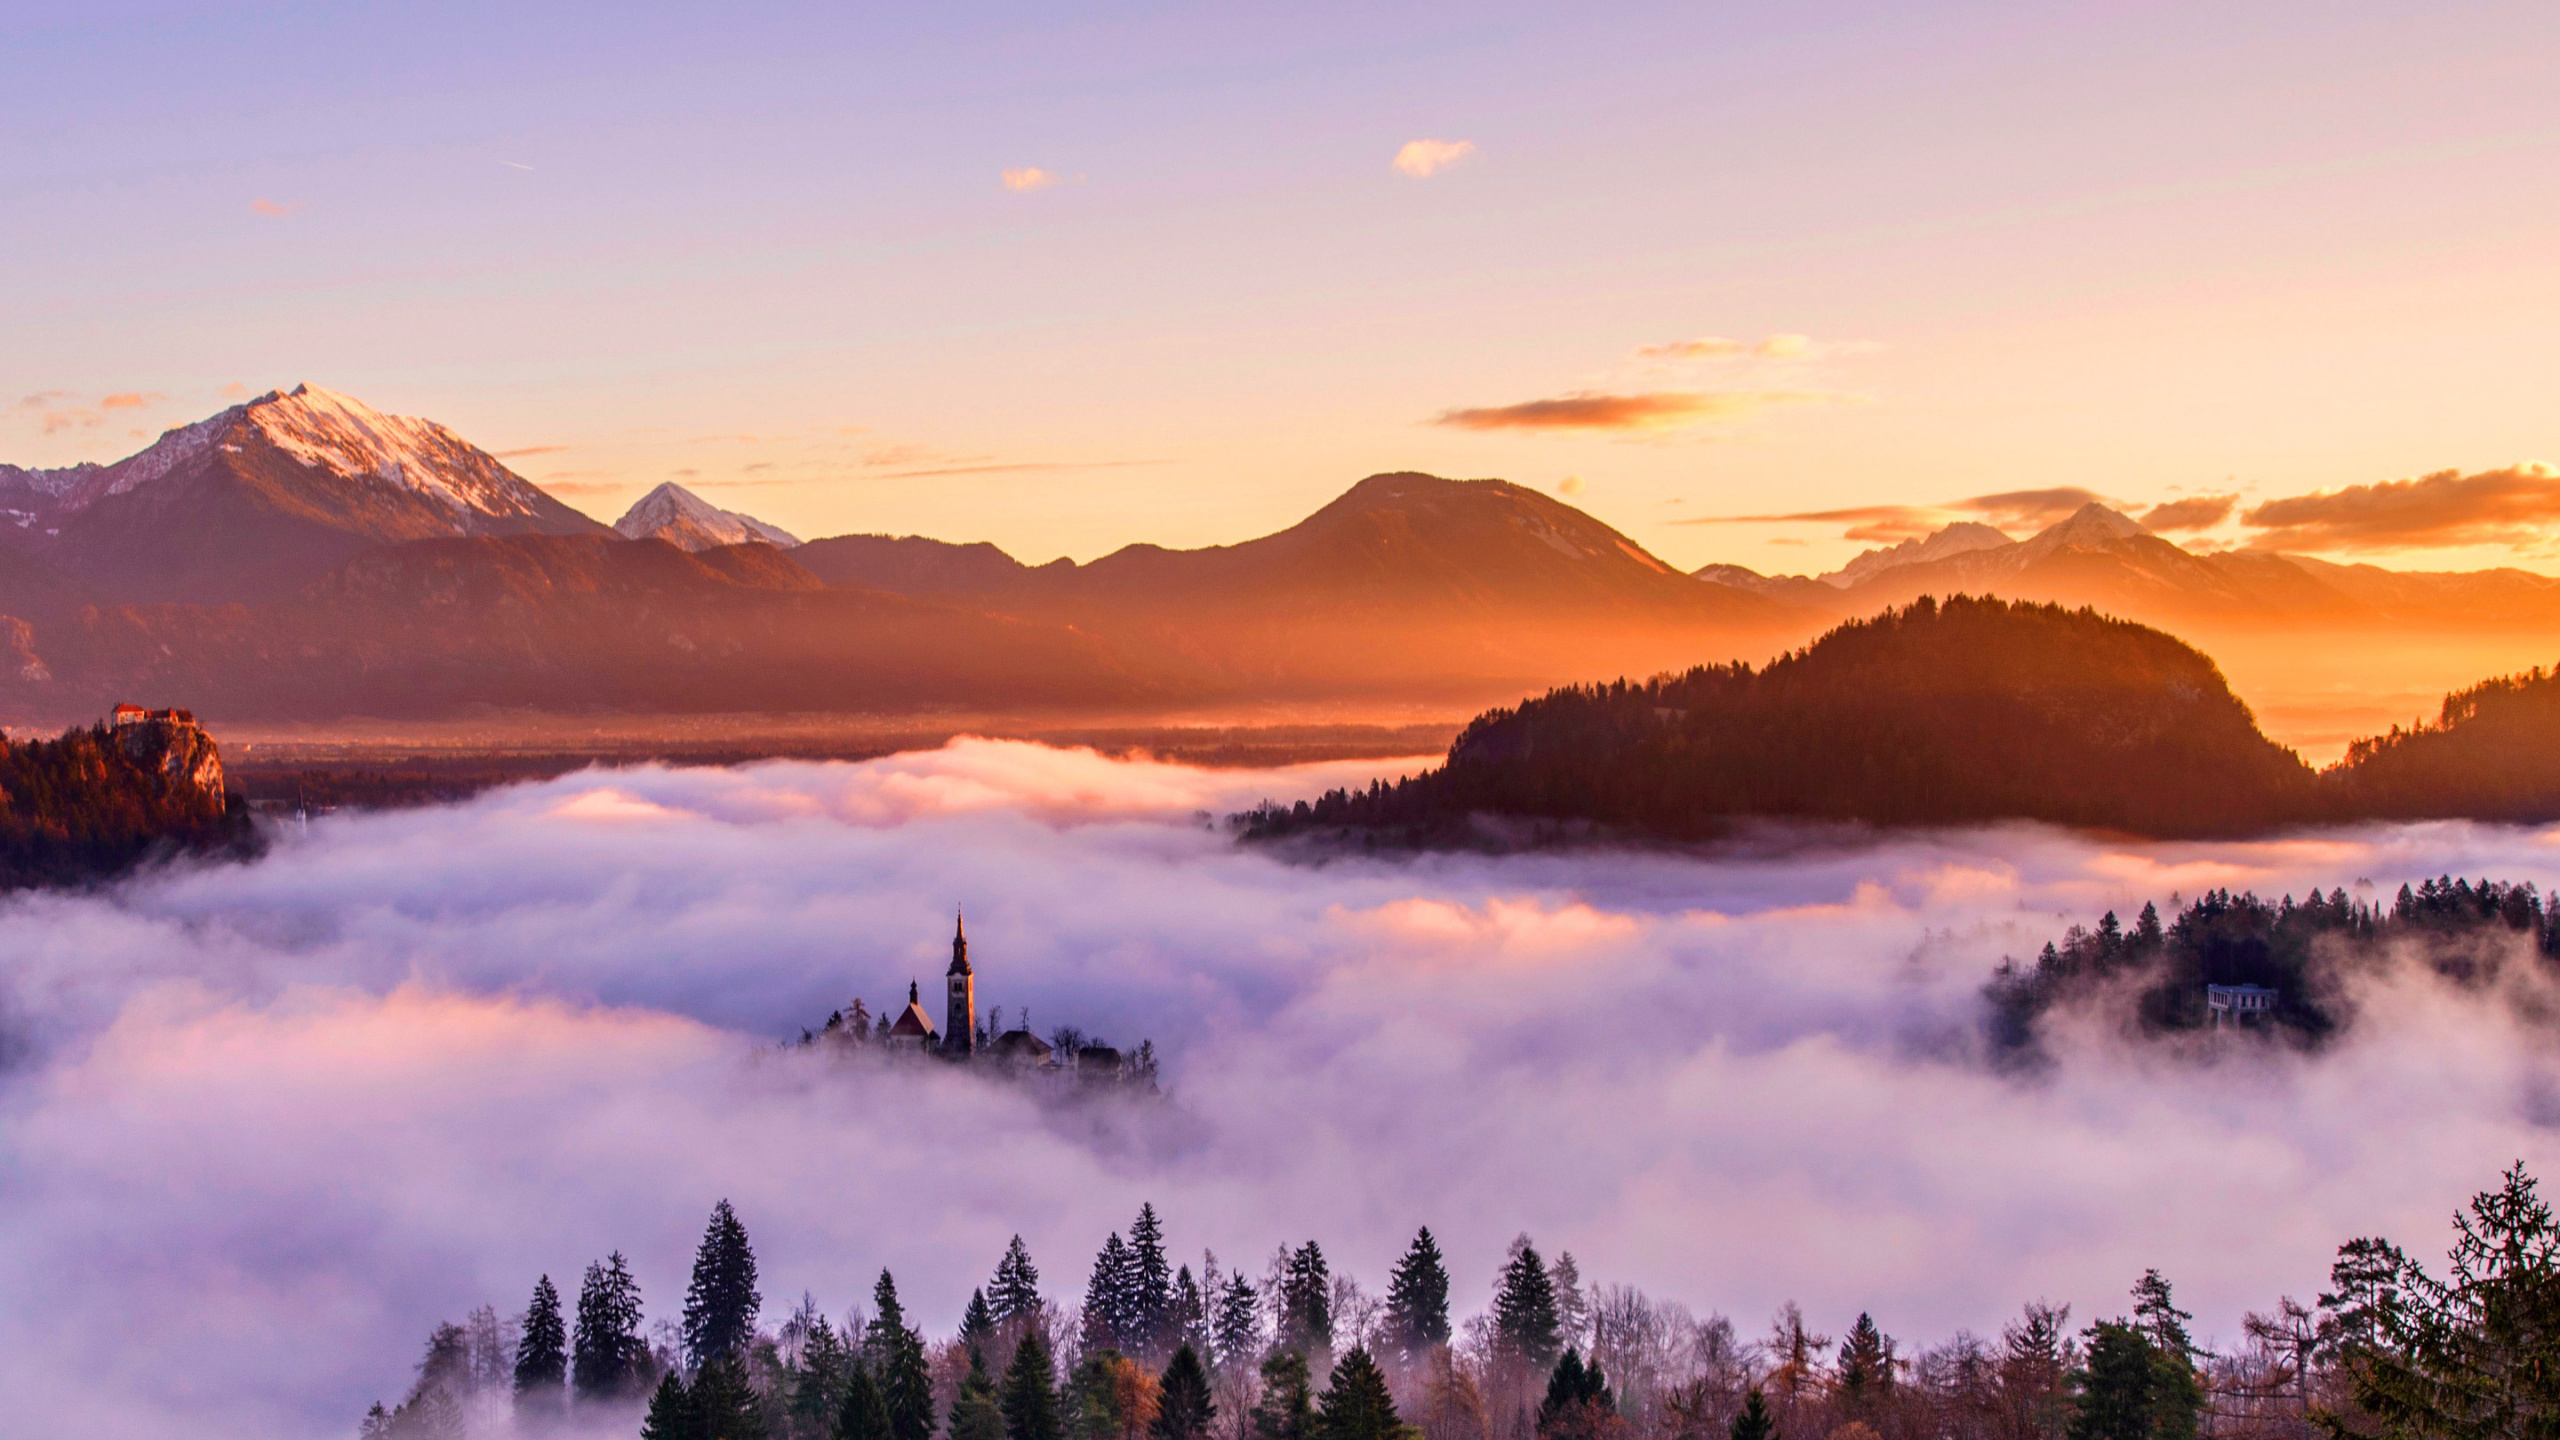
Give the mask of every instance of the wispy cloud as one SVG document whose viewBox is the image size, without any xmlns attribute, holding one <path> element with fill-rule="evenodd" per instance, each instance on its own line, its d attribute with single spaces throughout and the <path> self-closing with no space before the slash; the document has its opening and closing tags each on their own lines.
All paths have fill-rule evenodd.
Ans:
<svg viewBox="0 0 2560 1440">
<path fill-rule="evenodd" d="M 1434 424 L 1469 430 L 1550 432 L 1565 431 L 1620 432 L 1662 431 L 1740 418 L 1776 406 L 1866 403 L 1866 397 L 1836 392 L 1755 390 L 1751 391 L 1667 391 L 1627 394 L 1585 392 L 1500 406 L 1448 410 L 1433 419 Z"/>
<path fill-rule="evenodd" d="M 2251 540 L 2252 549 L 2356 552 L 2499 543 L 2521 548 L 2548 541 L 2551 526 L 2560 520 L 2560 475 L 2544 464 L 2525 464 L 2467 475 L 2449 469 L 2406 480 L 2388 481 L 2266 501 L 2244 512 L 2242 522 L 2263 532 Z"/>
<path fill-rule="evenodd" d="M 102 410 L 143 409 L 164 401 L 168 398 L 165 394 L 137 392 L 118 392 L 107 394 L 101 399 L 100 406 Z"/>
<path fill-rule="evenodd" d="M 1720 337 L 1709 336 L 1695 339 L 1640 347 L 1634 354 L 1641 359 L 1693 361 L 1737 358 L 1751 353 L 1753 347 L 1744 342 Z"/>
<path fill-rule="evenodd" d="M 1884 348 L 1879 342 L 1862 340 L 1824 341 L 1802 334 L 1776 333 L 1752 343 L 1716 336 L 1641 346 L 1633 354 L 1640 361 L 1718 361 L 1750 358 L 1779 361 L 1818 360 L 1873 353 Z"/>
<path fill-rule="evenodd" d="M 253 200 L 250 209 L 257 215 L 268 217 L 279 217 L 296 213 L 304 208 L 304 202 L 298 200 L 281 202 L 261 197 Z"/>
<path fill-rule="evenodd" d="M 1426 178 L 1473 155 L 1476 149 L 1471 141 L 1453 141 L 1425 138 L 1407 142 L 1397 152 L 1392 163 L 1396 170 L 1416 178 Z"/>
<path fill-rule="evenodd" d="M 2112 503 L 2082 487 L 2051 487 L 1988 494 L 1935 504 L 1913 505 L 1887 504 L 1789 512 L 1694 517 L 1666 523 L 1681 525 L 1781 523 L 1843 524 L 1845 539 L 1890 543 L 1926 535 L 1957 521 L 1971 520 L 2012 532 L 2042 530 L 2092 503 Z"/>
<path fill-rule="evenodd" d="M 2229 518 L 2237 504 L 2238 495 L 2200 495 L 2164 502 L 2153 507 L 2139 519 L 2147 529 L 2164 532 L 2189 532 L 2210 529 Z"/>
<path fill-rule="evenodd" d="M 497 458 L 508 459 L 529 457 L 562 452 L 573 448 L 565 445 L 539 445 L 491 453 Z"/>
<path fill-rule="evenodd" d="M 1018 192 L 1039 190 L 1053 187 L 1063 182 L 1062 177 L 1053 172 L 1037 167 L 1023 167 L 1001 170 L 1001 181 L 1006 189 Z"/>
</svg>

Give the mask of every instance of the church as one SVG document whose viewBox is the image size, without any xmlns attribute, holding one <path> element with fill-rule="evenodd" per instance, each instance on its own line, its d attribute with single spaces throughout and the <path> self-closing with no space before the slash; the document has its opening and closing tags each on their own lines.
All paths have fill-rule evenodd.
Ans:
<svg viewBox="0 0 2560 1440">
<path fill-rule="evenodd" d="M 1122 1079 L 1128 1067 L 1120 1050 L 1101 1044 L 1080 1045 L 1064 1056 L 1028 1028 L 1026 1010 L 1023 1024 L 993 1035 L 979 1017 L 974 970 L 965 933 L 965 917 L 956 915 L 950 962 L 946 970 L 943 1014 L 940 1025 L 921 1001 L 920 984 L 911 980 L 907 1004 L 899 1013 L 874 1020 L 861 1000 L 829 1017 L 822 1037 L 845 1044 L 879 1044 L 890 1053 L 934 1058 L 1044 1076 L 1074 1075 L 1089 1081 Z M 1147 1077 L 1152 1080 L 1151 1047 L 1146 1049 Z"/>
</svg>

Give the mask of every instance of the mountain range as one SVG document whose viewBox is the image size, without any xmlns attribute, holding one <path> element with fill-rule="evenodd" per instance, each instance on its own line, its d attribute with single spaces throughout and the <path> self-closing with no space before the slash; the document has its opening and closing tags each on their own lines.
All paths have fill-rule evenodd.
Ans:
<svg viewBox="0 0 2560 1440">
<path fill-rule="evenodd" d="M 447 429 L 307 384 L 233 406 L 111 465 L 0 469 L 0 710 L 20 718 L 77 716 L 126 698 L 175 698 L 222 718 L 422 717 L 498 708 L 682 712 L 963 706 L 1156 712 L 1271 702 L 1389 702 L 1472 708 L 1591 673 L 1647 674 L 1797 645 L 1838 619 L 1958 591 L 2091 606 L 2187 632 L 2219 626 L 2504 627 L 2532 637 L 2560 617 L 2560 582 L 2516 570 L 2426 576 L 2263 553 L 2191 553 L 2100 505 L 2023 540 L 1970 522 L 1863 555 L 1830 576 L 1767 576 L 1729 564 L 1685 574 L 1589 514 L 1525 486 L 1402 472 L 1371 476 L 1290 528 L 1241 543 L 1187 550 L 1135 544 L 1088 562 L 1025 563 L 989 544 L 863 534 L 809 540 L 666 483 L 607 526 L 572 509 Z"/>
</svg>

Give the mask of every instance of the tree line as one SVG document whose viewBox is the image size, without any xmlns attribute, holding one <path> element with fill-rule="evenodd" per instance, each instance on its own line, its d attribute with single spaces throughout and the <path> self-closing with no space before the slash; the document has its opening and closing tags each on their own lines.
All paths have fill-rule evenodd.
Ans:
<svg viewBox="0 0 2560 1440">
<path fill-rule="evenodd" d="M 361 1440 L 464 1440 L 468 1435 L 633 1432 L 648 1440 L 2199 1440 L 2526 1440 L 2560 1433 L 2560 1225 L 2520 1163 L 2456 1217 L 2450 1264 L 2439 1276 L 2387 1239 L 2360 1237 L 2340 1247 L 2325 1291 L 2247 1316 L 2240 1344 L 2218 1352 L 2197 1343 L 2165 1277 L 2145 1271 L 2121 1312 L 2074 1330 L 2068 1308 L 2036 1301 L 1991 1339 L 1964 1332 L 1915 1352 L 1862 1312 L 1833 1340 L 1787 1303 L 1759 1338 L 1621 1285 L 1587 1285 L 1569 1252 L 1547 1260 L 1525 1235 L 1510 1245 L 1483 1310 L 1453 1325 L 1450 1270 L 1430 1230 L 1419 1230 L 1377 1294 L 1335 1270 L 1315 1240 L 1278 1248 L 1258 1277 L 1203 1253 L 1198 1268 L 1172 1259 L 1153 1206 L 1105 1241 L 1072 1310 L 1051 1299 L 1018 1235 L 969 1298 L 956 1335 L 928 1342 L 884 1269 L 871 1289 L 871 1312 L 831 1321 L 807 1298 L 769 1329 L 747 1229 L 726 1200 L 711 1212 L 679 1315 L 644 1334 L 640 1292 L 619 1253 L 588 1267 L 571 1317 L 548 1275 L 537 1280 L 524 1312 L 502 1322 L 488 1306 L 434 1331 L 407 1399 L 363 1418 Z"/>
<path fill-rule="evenodd" d="M 2127 1026 L 2152 1036 L 2207 1026 L 2207 986 L 2258 986 L 2276 991 L 2272 1011 L 2249 1022 L 2301 1042 L 2318 1043 L 2345 1025 L 2349 973 L 2411 956 L 2453 982 L 2478 987 L 2490 983 L 2512 955 L 2560 959 L 2560 921 L 2531 882 L 2459 879 L 2448 875 L 2401 887 L 2389 903 L 2350 897 L 2343 888 L 2270 902 L 2252 893 L 2214 889 L 2187 903 L 2165 924 L 2155 905 L 2147 903 L 2129 928 L 2110 910 L 2093 928 L 2075 925 L 2028 964 L 2006 959 L 1984 989 L 1994 1056 L 2009 1063 L 2042 1059 L 2038 1022 L 2058 1007 L 2122 996 Z"/>
<path fill-rule="evenodd" d="M 1750 818 L 1929 826 L 2023 819 L 2160 836 L 2244 835 L 2281 825 L 2386 818 L 2560 819 L 2560 677 L 2538 670 L 2449 695 L 2436 722 L 2356 742 L 2338 765 L 2317 773 L 2265 736 L 2209 657 L 2165 633 L 2083 609 L 1955 595 L 1848 622 L 1760 669 L 1738 661 L 1635 681 L 1570 686 L 1475 717 L 1436 770 L 1289 803 L 1270 801 L 1230 818 L 1248 840 L 1314 834 L 1376 846 L 1543 842 L 1601 833 L 1677 841 L 1718 838 Z"/>
</svg>

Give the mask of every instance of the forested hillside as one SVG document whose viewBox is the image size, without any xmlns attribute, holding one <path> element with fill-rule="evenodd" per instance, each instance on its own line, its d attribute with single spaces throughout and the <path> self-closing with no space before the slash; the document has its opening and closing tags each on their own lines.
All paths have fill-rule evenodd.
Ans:
<svg viewBox="0 0 2560 1440">
<path fill-rule="evenodd" d="M 2537 669 L 2521 675 L 2493 679 L 2446 696 L 2437 722 L 2354 742 L 2342 764 L 2325 776 L 2345 813 L 2378 818 L 2462 818 L 2538 822 L 2560 817 L 2560 675 Z"/>
<path fill-rule="evenodd" d="M 247 853 L 256 841 L 244 802 L 226 791 L 212 740 L 192 724 L 156 721 L 120 727 L 98 726 L 70 730 L 53 740 L 0 740 L 0 889 L 80 882 L 119 875 L 156 854 Z"/>
<path fill-rule="evenodd" d="M 1459 736 L 1442 768 L 1417 778 L 1243 817 L 1252 836 L 1331 827 L 1394 831 L 1413 839 L 1456 836 L 1478 813 L 1678 839 L 1711 837 L 1742 817 L 1922 825 L 2029 819 L 2163 835 L 2237 834 L 2314 812 L 2316 779 L 2296 756 L 2265 738 L 2208 657 L 2163 633 L 2082 610 L 1963 597 L 1923 600 L 1837 629 L 1759 671 L 1738 661 L 1643 682 L 1571 687 L 1478 718 Z"/>
</svg>

